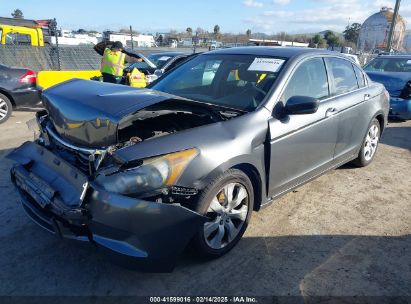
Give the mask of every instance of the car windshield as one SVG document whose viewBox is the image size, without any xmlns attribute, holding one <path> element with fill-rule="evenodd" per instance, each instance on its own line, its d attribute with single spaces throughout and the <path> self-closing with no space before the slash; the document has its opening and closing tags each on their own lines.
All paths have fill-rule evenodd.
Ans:
<svg viewBox="0 0 411 304">
<path fill-rule="evenodd" d="M 241 110 L 250 111 L 254 110 L 263 100 L 273 85 L 286 60 L 283 58 L 264 56 L 245 55 L 209 54 L 204 54 L 197 57 L 180 66 L 151 86 L 150 88 L 179 96 L 201 102 L 228 107 Z"/>
<path fill-rule="evenodd" d="M 174 56 L 162 54 L 152 54 L 146 57 L 155 64 L 158 69 L 161 69 L 168 61 L 174 57 Z"/>
<path fill-rule="evenodd" d="M 390 58 L 384 57 L 386 58 L 376 58 L 364 67 L 365 72 L 366 71 L 370 71 L 389 72 L 411 72 L 411 57 L 407 58 Z"/>
</svg>

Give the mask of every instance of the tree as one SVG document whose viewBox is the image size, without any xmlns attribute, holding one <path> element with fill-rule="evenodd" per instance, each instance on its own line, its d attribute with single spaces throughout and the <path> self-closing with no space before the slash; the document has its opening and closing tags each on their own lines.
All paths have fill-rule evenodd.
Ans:
<svg viewBox="0 0 411 304">
<path fill-rule="evenodd" d="M 22 19 L 24 18 L 23 13 L 20 9 L 15 9 L 13 13 L 10 15 L 14 18 L 18 19 Z"/>
<path fill-rule="evenodd" d="M 215 38 L 216 40 L 220 34 L 220 29 L 219 25 L 215 25 L 213 30 Z"/>
<path fill-rule="evenodd" d="M 251 30 L 249 29 L 247 29 L 246 34 L 247 38 L 249 39 L 251 36 Z"/>
<path fill-rule="evenodd" d="M 361 28 L 361 24 L 357 23 L 353 23 L 351 26 L 347 26 L 343 33 L 344 35 L 345 40 L 353 43 L 356 44 L 358 39 L 360 30 Z"/>
<path fill-rule="evenodd" d="M 187 27 L 186 31 L 189 37 L 190 36 L 191 38 L 193 31 L 191 27 Z"/>
<path fill-rule="evenodd" d="M 326 40 L 328 45 L 330 46 L 334 46 L 339 45 L 340 41 L 339 37 L 334 34 L 335 33 L 331 31 L 327 31 L 324 35 L 324 39 Z"/>
<path fill-rule="evenodd" d="M 321 48 L 323 48 L 325 45 L 325 40 L 318 34 L 316 34 L 312 39 L 310 45 L 310 47 Z"/>
<path fill-rule="evenodd" d="M 77 30 L 77 33 L 80 34 L 85 34 L 88 32 L 84 29 L 81 28 Z"/>
</svg>

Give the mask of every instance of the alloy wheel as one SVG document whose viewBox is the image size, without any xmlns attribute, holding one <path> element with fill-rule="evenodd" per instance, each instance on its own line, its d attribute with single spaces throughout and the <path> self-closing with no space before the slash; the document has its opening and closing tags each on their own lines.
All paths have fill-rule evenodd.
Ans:
<svg viewBox="0 0 411 304">
<path fill-rule="evenodd" d="M 7 116 L 9 109 L 9 108 L 5 100 L 1 98 L 0 99 L 0 120 L 2 120 Z"/>
<path fill-rule="evenodd" d="M 208 245 L 209 246 L 214 249 L 220 249 L 226 246 L 236 238 L 244 224 L 246 220 L 248 212 L 248 203 L 249 195 L 245 187 L 239 183 L 229 183 L 222 188 L 213 199 L 207 211 L 207 216 L 211 219 L 204 224 L 204 237 Z"/>
<path fill-rule="evenodd" d="M 367 162 L 371 160 L 373 157 L 376 151 L 379 139 L 379 127 L 375 124 L 373 124 L 370 128 L 368 132 L 365 140 L 363 152 L 364 154 L 364 158 Z"/>
</svg>

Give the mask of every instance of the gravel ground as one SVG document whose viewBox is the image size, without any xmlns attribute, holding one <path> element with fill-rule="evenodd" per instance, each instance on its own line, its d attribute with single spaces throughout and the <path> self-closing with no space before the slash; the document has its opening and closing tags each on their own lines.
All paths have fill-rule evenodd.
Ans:
<svg viewBox="0 0 411 304">
<path fill-rule="evenodd" d="M 225 257 L 209 262 L 200 261 L 189 254 L 184 254 L 173 272 L 165 274 L 140 273 L 115 266 L 102 257 L 93 247 L 60 240 L 37 227 L 24 213 L 9 179 L 8 171 L 12 163 L 4 157 L 11 149 L 32 138 L 32 134 L 27 129 L 25 122 L 34 116 L 34 112 L 16 112 L 7 123 L 0 125 L 0 189 L 1 193 L 0 208 L 0 295 L 196 295 L 260 295 L 339 296 L 411 296 L 411 122 L 391 122 L 385 133 L 374 162 L 369 166 L 361 169 L 346 165 L 311 182 L 286 195 L 267 208 L 253 214 L 251 223 L 242 241 Z"/>
</svg>

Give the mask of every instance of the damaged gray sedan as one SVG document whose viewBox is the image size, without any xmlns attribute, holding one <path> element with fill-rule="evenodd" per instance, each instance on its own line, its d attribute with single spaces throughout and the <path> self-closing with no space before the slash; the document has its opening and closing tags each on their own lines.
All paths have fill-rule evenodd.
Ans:
<svg viewBox="0 0 411 304">
<path fill-rule="evenodd" d="M 372 82 L 356 64 L 340 55 L 324 51 L 292 48 L 249 47 L 228 49 L 202 54 L 167 73 L 146 90 L 83 80 L 71 80 L 46 90 L 42 97 L 45 110 L 37 113 L 38 137 L 34 142 L 26 142 L 8 156 L 17 163 L 11 170 L 11 178 L 19 192 L 24 210 L 39 225 L 50 232 L 66 238 L 93 243 L 123 264 L 149 270 L 171 270 L 178 256 L 190 243 L 200 255 L 211 258 L 222 256 L 236 245 L 246 230 L 251 214 L 285 193 L 331 169 L 351 161 L 360 166 L 366 166 L 373 160 L 381 134 L 387 122 L 388 94 L 382 85 Z"/>
</svg>

